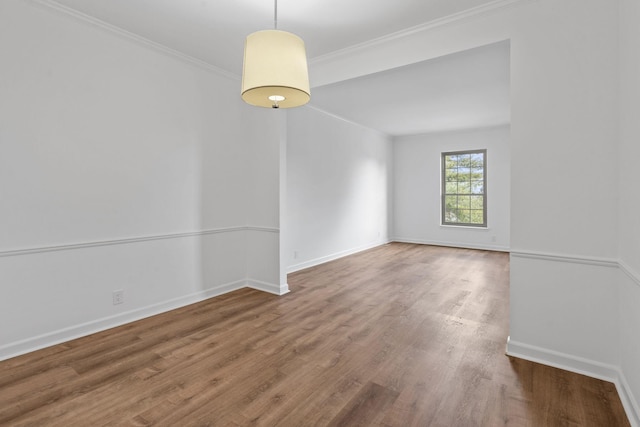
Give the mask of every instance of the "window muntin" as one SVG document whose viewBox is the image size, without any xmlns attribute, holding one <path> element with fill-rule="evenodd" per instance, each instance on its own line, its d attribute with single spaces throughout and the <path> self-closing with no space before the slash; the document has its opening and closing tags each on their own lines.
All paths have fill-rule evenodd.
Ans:
<svg viewBox="0 0 640 427">
<path fill-rule="evenodd" d="M 486 182 L 486 149 L 473 150 L 442 153 L 442 177 L 441 204 L 442 210 L 441 217 L 442 225 L 448 225 L 482 227 L 486 227 L 487 223 Z"/>
</svg>

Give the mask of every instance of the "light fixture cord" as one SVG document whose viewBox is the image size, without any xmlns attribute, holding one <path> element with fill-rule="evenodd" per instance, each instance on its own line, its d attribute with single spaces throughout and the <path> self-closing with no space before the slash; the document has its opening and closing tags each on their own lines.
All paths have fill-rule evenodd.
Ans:
<svg viewBox="0 0 640 427">
<path fill-rule="evenodd" d="M 274 0 L 274 29 L 277 29 L 277 13 L 278 9 L 277 4 L 277 0 Z"/>
</svg>

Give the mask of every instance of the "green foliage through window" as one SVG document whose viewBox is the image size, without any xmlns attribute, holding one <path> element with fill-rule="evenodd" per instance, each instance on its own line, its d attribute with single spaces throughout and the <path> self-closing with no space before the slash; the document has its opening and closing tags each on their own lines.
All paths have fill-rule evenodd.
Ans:
<svg viewBox="0 0 640 427">
<path fill-rule="evenodd" d="M 487 222 L 486 215 L 486 150 L 465 151 L 442 153 L 442 225 L 457 225 L 486 227 Z"/>
</svg>

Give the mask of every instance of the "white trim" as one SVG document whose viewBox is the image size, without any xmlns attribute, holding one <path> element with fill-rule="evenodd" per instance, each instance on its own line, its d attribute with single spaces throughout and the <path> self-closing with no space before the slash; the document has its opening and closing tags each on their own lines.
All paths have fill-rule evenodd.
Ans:
<svg viewBox="0 0 640 427">
<path fill-rule="evenodd" d="M 606 267 L 615 268 L 619 268 L 621 264 L 618 260 L 607 258 L 596 257 L 577 255 L 567 255 L 547 252 L 529 251 L 515 249 L 511 249 L 511 257 L 539 260 L 561 262 L 582 264 Z"/>
<path fill-rule="evenodd" d="M 233 80 L 240 81 L 240 76 L 209 63 L 138 35 L 62 4 L 54 0 L 28 0 L 33 4 L 54 11 L 108 32 L 127 40 L 132 41 L 142 46 L 201 68 L 205 70 Z M 533 0 L 494 0 L 494 1 L 422 24 L 395 32 L 390 34 L 309 59 L 310 65 L 322 62 L 329 62 L 336 58 L 353 55 L 355 51 L 372 47 L 397 39 L 409 36 L 416 33 L 426 31 L 468 18 L 482 15 L 492 11 L 505 8 L 520 3 Z"/>
<path fill-rule="evenodd" d="M 619 370 L 616 366 L 602 363 L 579 357 L 515 341 L 509 337 L 507 341 L 507 355 L 554 367 L 607 381 L 613 382 L 618 375 Z"/>
<path fill-rule="evenodd" d="M 623 372 L 619 372 L 619 377 L 617 382 L 614 382 L 630 423 L 632 427 L 640 427 L 640 400 L 636 399 L 628 382 Z"/>
<path fill-rule="evenodd" d="M 285 294 L 289 292 L 288 282 L 282 285 L 278 285 L 273 283 L 266 282 L 253 279 L 247 279 L 247 287 L 261 291 L 269 293 L 280 296 Z"/>
<path fill-rule="evenodd" d="M 322 264 L 347 256 L 389 243 L 391 241 L 386 240 L 373 242 L 368 244 L 338 252 L 325 256 L 302 262 L 298 264 L 287 266 L 287 273 L 291 273 Z"/>
<path fill-rule="evenodd" d="M 208 235 L 244 231 L 253 231 L 262 232 L 279 233 L 279 229 L 271 227 L 249 226 L 236 226 L 202 230 L 189 232 L 163 234 L 143 236 L 119 239 L 85 242 L 68 244 L 51 246 L 35 247 L 30 248 L 0 251 L 0 258 L 4 257 L 35 254 L 50 252 L 80 249 L 126 244 L 169 239 L 175 239 L 204 236 Z"/>
<path fill-rule="evenodd" d="M 244 279 L 220 285 L 191 294 L 186 295 L 140 308 L 61 329 L 37 336 L 0 346 L 0 360 L 6 359 L 85 336 L 165 312 L 239 289 L 248 287 L 278 295 L 283 295 L 289 291 L 287 284 L 279 285 L 248 279 Z M 280 233 L 279 229 L 274 227 L 258 226 L 237 226 L 201 230 L 197 231 L 143 236 L 120 239 L 87 242 L 12 250 L 0 251 L 0 258 L 5 257 L 39 254 L 43 253 L 137 243 L 162 240 L 209 236 L 214 234 L 243 232 Z"/>
<path fill-rule="evenodd" d="M 500 9 L 531 0 L 495 0 L 495 1 L 456 13 L 386 35 L 325 54 L 310 59 L 308 63 L 312 66 L 323 62 L 330 62 L 341 57 L 346 57 L 354 55 L 357 51 L 377 46 L 391 41 L 409 36 L 413 34 L 427 31 L 450 24 L 454 22 L 481 15 Z"/>
<path fill-rule="evenodd" d="M 61 4 L 54 0 L 29 0 L 31 3 L 62 14 L 88 24 L 92 26 L 106 31 L 119 37 L 160 53 L 190 64 L 223 77 L 238 81 L 240 80 L 240 76 L 213 65 L 209 63 L 138 35 L 69 7 Z"/>
<path fill-rule="evenodd" d="M 264 232 L 275 233 L 279 233 L 280 229 L 275 227 L 257 226 L 248 226 L 244 227 L 241 227 L 245 230 L 250 231 Z"/>
<path fill-rule="evenodd" d="M 445 229 L 458 229 L 466 231 L 470 230 L 481 231 L 487 232 L 492 230 L 492 229 L 486 226 L 471 226 L 465 225 L 443 224 L 439 224 L 439 227 Z"/>
<path fill-rule="evenodd" d="M 510 130 L 511 126 L 511 122 L 507 122 L 502 124 L 496 124 L 480 126 L 476 126 L 459 128 L 428 131 L 415 134 L 397 135 L 399 137 L 409 137 L 432 136 L 452 134 L 457 134 L 474 133 L 480 131 L 488 131 L 505 129 Z"/>
<path fill-rule="evenodd" d="M 640 408 L 624 375 L 619 367 L 539 347 L 515 341 L 508 337 L 507 342 L 506 355 L 519 358 L 580 374 L 614 383 L 632 427 L 640 427 Z"/>
<path fill-rule="evenodd" d="M 624 261 L 620 260 L 619 263 L 620 269 L 638 286 L 640 286 L 640 274 L 639 274 L 635 271 L 627 264 Z"/>
<path fill-rule="evenodd" d="M 194 293 L 111 316 L 106 317 L 54 331 L 38 336 L 0 346 L 0 361 L 55 345 L 126 324 L 202 301 L 217 296 L 247 287 L 247 282 L 243 280 L 223 284 Z"/>
<path fill-rule="evenodd" d="M 393 240 L 394 242 L 418 244 L 438 246 L 451 247 L 483 250 L 504 252 L 508 252 L 510 251 L 509 247 L 498 245 L 492 245 L 478 244 L 462 242 L 453 242 L 430 240 L 416 239 L 399 237 L 395 237 Z"/>
<path fill-rule="evenodd" d="M 394 136 L 386 133 L 380 130 L 369 127 L 360 123 L 358 123 L 335 114 L 323 109 L 322 109 L 310 104 L 306 104 L 303 108 L 308 108 L 313 110 L 317 112 L 338 120 L 352 125 L 378 134 L 384 137 L 393 139 Z"/>
</svg>

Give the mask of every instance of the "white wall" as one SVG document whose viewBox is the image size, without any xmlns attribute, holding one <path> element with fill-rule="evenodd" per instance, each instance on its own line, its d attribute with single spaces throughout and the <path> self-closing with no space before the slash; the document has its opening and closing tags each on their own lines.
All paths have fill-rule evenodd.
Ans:
<svg viewBox="0 0 640 427">
<path fill-rule="evenodd" d="M 0 2 L 0 49 L 3 53 L 0 71 L 0 258 L 0 359 L 255 283 L 277 294 L 280 289 L 278 265 L 278 174 L 279 138 L 276 132 L 252 135 L 252 125 L 263 130 L 273 126 L 274 118 L 244 105 L 238 95 L 239 82 L 112 32 L 27 1 L 9 0 Z M 112 305 L 112 290 L 124 289 L 125 304 Z"/>
<path fill-rule="evenodd" d="M 240 286 L 250 273 L 258 284 L 273 280 L 275 258 L 263 265 L 258 260 L 270 257 L 278 246 L 272 235 L 279 202 L 262 203 L 248 194 L 273 194 L 276 174 L 270 167 L 250 169 L 251 120 L 269 127 L 268 116 L 244 116 L 234 81 L 20 0 L 0 1 L 0 183 L 0 285 L 0 358 Z M 634 404 L 640 396 L 638 326 L 640 253 L 635 164 L 637 153 L 638 2 L 621 0 L 621 13 L 610 0 L 523 0 L 507 7 L 365 46 L 311 63 L 312 81 L 323 84 L 504 40 L 511 40 L 511 198 L 512 296 L 510 353 L 614 380 L 634 425 L 640 425 L 640 412 Z M 304 108 L 291 112 L 287 125 L 289 245 L 299 258 L 279 261 L 296 269 L 387 240 L 387 196 L 392 157 L 389 138 Z M 283 161 L 281 132 L 275 130 L 264 148 L 265 159 Z M 111 290 L 125 288 L 125 305 L 111 305 Z M 247 245 L 256 240 L 260 249 L 247 258 Z M 247 214 L 247 209 L 264 209 L 263 213 Z M 283 290 L 282 280 L 271 288 Z"/>
<path fill-rule="evenodd" d="M 640 122 L 638 118 L 640 114 L 640 82 L 638 78 L 640 70 L 640 4 L 637 0 L 622 0 L 620 10 L 620 129 L 619 176 L 620 181 L 619 194 L 619 254 L 623 269 L 620 275 L 620 320 L 621 366 L 628 384 L 628 388 L 634 392 L 631 401 L 635 402 L 635 412 L 640 417 L 640 342 L 639 334 L 640 326 L 640 214 L 640 202 L 636 161 L 640 158 Z"/>
<path fill-rule="evenodd" d="M 621 269 L 618 257 L 624 262 L 631 259 L 636 272 L 638 263 L 638 228 L 637 209 L 630 209 L 634 218 L 617 216 L 620 178 L 618 164 L 621 157 L 633 162 L 637 155 L 638 124 L 624 124 L 625 143 L 618 154 L 619 125 L 618 114 L 620 109 L 630 108 L 630 120 L 637 122 L 637 72 L 637 2 L 624 0 L 622 14 L 629 12 L 623 32 L 628 38 L 624 62 L 635 63 L 633 70 L 625 74 L 621 92 L 632 89 L 630 97 L 619 105 L 618 3 L 607 0 L 521 0 L 503 8 L 489 9 L 455 22 L 435 25 L 326 57 L 312 63 L 312 76 L 316 84 L 325 84 L 416 62 L 502 40 L 510 39 L 511 52 L 511 312 L 509 353 L 615 381 L 633 425 L 640 425 L 640 412 L 632 406 L 640 393 L 638 374 L 638 308 L 637 272 L 631 282 L 619 285 Z M 632 196 L 622 198 L 621 204 L 637 208 L 634 172 L 621 172 L 623 181 L 628 180 Z M 630 236 L 618 244 L 618 236 L 626 233 Z"/>
<path fill-rule="evenodd" d="M 616 157 L 617 119 L 617 11 L 609 1 L 591 0 L 584 2 L 536 2 L 529 7 L 515 18 L 517 29 L 512 38 L 512 135 L 514 143 L 512 150 L 512 248 L 610 258 L 616 255 L 616 222 L 611 209 L 616 205 L 617 195 Z M 597 174 L 597 179 L 589 179 L 588 185 L 580 185 L 580 176 Z M 539 25 L 545 23 L 543 32 Z"/>
<path fill-rule="evenodd" d="M 339 119 L 309 107 L 289 111 L 287 121 L 287 224 L 288 271 L 292 271 L 311 266 L 384 243 L 388 240 L 389 212 L 392 158 L 390 137 L 369 129 Z"/>
<path fill-rule="evenodd" d="M 495 128 L 398 137 L 394 139 L 394 212 L 393 240 L 429 244 L 500 250 L 509 250 L 509 211 L 510 171 L 509 130 L 508 126 Z M 441 226 L 440 186 L 441 182 L 441 152 L 469 150 L 472 149 L 487 149 L 487 211 L 488 228 L 456 227 Z"/>
<path fill-rule="evenodd" d="M 280 145 L 284 130 L 282 123 L 286 117 L 286 111 L 250 107 L 245 109 L 243 125 L 245 130 L 247 149 L 244 172 L 249 178 L 245 196 L 248 201 L 246 212 L 248 228 L 247 233 L 247 276 L 250 287 L 281 295 L 289 291 L 286 281 L 281 279 L 280 250 L 280 243 L 283 237 L 280 233 L 280 184 L 281 152 L 284 148 Z"/>
<path fill-rule="evenodd" d="M 620 228 L 619 243 L 620 257 L 628 266 L 636 272 L 640 272 L 640 215 L 636 214 L 640 211 L 640 199 L 637 195 L 638 176 L 633 172 L 638 168 L 635 164 L 640 154 L 640 145 L 638 141 L 640 134 L 640 122 L 637 117 L 640 110 L 640 83 L 637 78 L 640 73 L 640 28 L 637 24 L 640 17 L 640 2 L 632 0 L 621 0 L 620 19 L 621 19 L 620 46 L 620 137 L 619 166 L 620 194 Z"/>
<path fill-rule="evenodd" d="M 594 0 L 585 2 L 534 2 L 514 18 L 515 28 L 511 43 L 512 73 L 512 224 L 510 354 L 616 381 L 622 398 L 629 409 L 631 392 L 620 379 L 620 338 L 617 248 L 617 188 L 618 87 L 617 10 L 610 2 Z M 578 184 L 579 176 L 590 176 L 588 186 Z"/>
<path fill-rule="evenodd" d="M 570 366 L 581 358 L 592 361 L 594 370 L 605 374 L 618 364 L 618 325 L 610 319 L 616 319 L 617 288 L 615 284 L 616 225 L 617 173 L 616 141 L 617 135 L 617 48 L 617 10 L 608 2 L 593 0 L 585 2 L 543 2 L 533 3 L 514 18 L 516 25 L 511 45 L 512 71 L 512 218 L 511 347 L 514 354 L 524 354 L 522 344 L 548 353 L 548 357 L 557 364 Z M 586 317 L 607 326 L 585 331 Z M 587 185 L 580 185 L 580 177 L 589 176 Z M 567 262 L 567 258 L 577 259 L 578 263 Z M 531 308 L 522 310 L 526 303 Z"/>
</svg>

